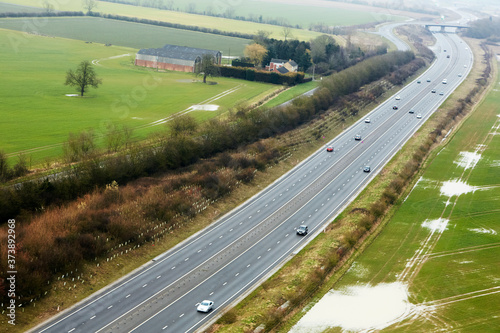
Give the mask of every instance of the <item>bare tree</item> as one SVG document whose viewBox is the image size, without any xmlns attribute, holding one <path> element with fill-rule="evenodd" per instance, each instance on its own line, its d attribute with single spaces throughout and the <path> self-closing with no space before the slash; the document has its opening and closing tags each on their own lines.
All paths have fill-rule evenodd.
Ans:
<svg viewBox="0 0 500 333">
<path fill-rule="evenodd" d="M 284 37 L 285 41 L 286 41 L 288 37 L 293 37 L 292 28 L 288 26 L 283 26 L 282 29 L 282 34 Z"/>
<path fill-rule="evenodd" d="M 87 13 L 91 13 L 93 9 L 97 8 L 98 3 L 97 2 L 96 0 L 82 0 L 82 4 L 85 10 L 87 10 Z"/>
<path fill-rule="evenodd" d="M 196 3 L 192 2 L 190 3 L 186 6 L 186 11 L 189 13 L 195 13 L 196 11 Z"/>
<path fill-rule="evenodd" d="M 90 62 L 88 61 L 82 61 L 78 67 L 76 71 L 70 70 L 67 72 L 65 85 L 76 86 L 78 91 L 80 92 L 80 96 L 84 97 L 83 96 L 88 87 L 91 86 L 98 89 L 98 85 L 102 83 L 102 80 L 98 78 Z"/>
<path fill-rule="evenodd" d="M 47 0 L 46 0 L 44 1 L 43 2 L 43 7 L 44 9 L 47 14 L 52 14 L 50 13 L 54 12 L 54 5 L 52 4 Z"/>
<path fill-rule="evenodd" d="M 265 45 L 266 43 L 266 41 L 272 33 L 269 31 L 262 30 L 258 30 L 256 34 L 255 34 L 253 38 L 254 42 L 258 44 Z"/>
<path fill-rule="evenodd" d="M 174 4 L 173 0 L 168 0 L 170 1 L 167 1 L 165 6 L 167 10 L 173 10 L 174 6 Z"/>
</svg>

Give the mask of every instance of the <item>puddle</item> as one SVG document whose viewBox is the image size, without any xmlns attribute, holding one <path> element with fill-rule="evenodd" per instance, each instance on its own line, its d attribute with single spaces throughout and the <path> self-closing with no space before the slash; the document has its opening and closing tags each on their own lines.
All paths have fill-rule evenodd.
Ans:
<svg viewBox="0 0 500 333">
<path fill-rule="evenodd" d="M 479 154 L 476 152 L 460 152 L 460 156 L 458 161 L 454 161 L 454 163 L 466 169 L 474 168 L 481 158 L 481 154 Z"/>
<path fill-rule="evenodd" d="M 406 318 L 414 307 L 408 300 L 408 293 L 407 286 L 401 283 L 390 283 L 373 286 L 366 285 L 358 286 L 352 286 L 340 291 L 331 291 L 327 294 L 316 304 L 307 313 L 290 331 L 292 333 L 319 333 L 329 328 L 338 327 L 348 331 L 358 331 L 370 329 L 382 329 Z"/>
<path fill-rule="evenodd" d="M 216 111 L 219 109 L 219 105 L 209 104 L 204 104 L 202 105 L 194 105 L 189 108 L 189 110 L 196 111 Z"/>
<path fill-rule="evenodd" d="M 465 194 L 476 191 L 478 188 L 469 185 L 461 181 L 456 180 L 452 180 L 450 181 L 443 182 L 443 183 L 440 190 L 441 194 L 442 195 L 450 197 Z"/>
<path fill-rule="evenodd" d="M 450 220 L 446 219 L 438 218 L 440 219 L 432 220 L 425 220 L 422 224 L 421 226 L 425 228 L 429 229 L 433 232 L 437 231 L 441 233 L 445 230 L 447 229 L 447 225 L 449 221 Z"/>
<path fill-rule="evenodd" d="M 476 233 L 487 234 L 491 234 L 496 235 L 497 233 L 496 231 L 492 229 L 480 228 L 475 228 L 473 229 L 468 229 L 468 230 Z"/>
</svg>

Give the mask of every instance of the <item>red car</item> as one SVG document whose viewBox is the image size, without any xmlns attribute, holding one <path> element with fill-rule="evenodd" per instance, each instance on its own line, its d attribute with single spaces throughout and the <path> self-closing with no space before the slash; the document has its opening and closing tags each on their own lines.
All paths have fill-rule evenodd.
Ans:
<svg viewBox="0 0 500 333">
<path fill-rule="evenodd" d="M 333 150 L 334 150 L 332 146 L 328 146 L 326 150 L 328 151 L 326 152 L 333 152 Z"/>
</svg>

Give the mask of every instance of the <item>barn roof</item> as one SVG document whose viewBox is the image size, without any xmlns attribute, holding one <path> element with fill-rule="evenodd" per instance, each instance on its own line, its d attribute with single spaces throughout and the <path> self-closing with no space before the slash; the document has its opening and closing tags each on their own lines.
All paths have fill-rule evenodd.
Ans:
<svg viewBox="0 0 500 333">
<path fill-rule="evenodd" d="M 216 57 L 221 52 L 212 50 L 182 46 L 172 45 L 167 44 L 163 48 L 159 48 L 141 49 L 137 54 L 142 54 L 163 57 L 167 58 L 187 60 L 194 61 L 199 57 L 204 54 L 211 54 Z"/>
</svg>

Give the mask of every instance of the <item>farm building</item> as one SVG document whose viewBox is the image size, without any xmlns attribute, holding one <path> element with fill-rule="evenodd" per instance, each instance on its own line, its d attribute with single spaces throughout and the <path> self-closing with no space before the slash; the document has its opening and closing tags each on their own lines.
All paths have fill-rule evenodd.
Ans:
<svg viewBox="0 0 500 333">
<path fill-rule="evenodd" d="M 142 49 L 136 54 L 135 65 L 140 66 L 162 69 L 187 72 L 194 72 L 197 64 L 201 62 L 202 56 L 205 54 L 213 54 L 216 64 L 221 64 L 222 55 L 220 51 L 172 45 L 167 45 L 161 48 Z"/>
<path fill-rule="evenodd" d="M 275 58 L 271 59 L 270 65 L 266 66 L 266 70 L 277 72 L 281 74 L 285 74 L 289 72 L 297 72 L 298 68 L 298 66 L 296 62 L 290 59 L 289 61 L 278 59 L 273 59 Z"/>
</svg>

